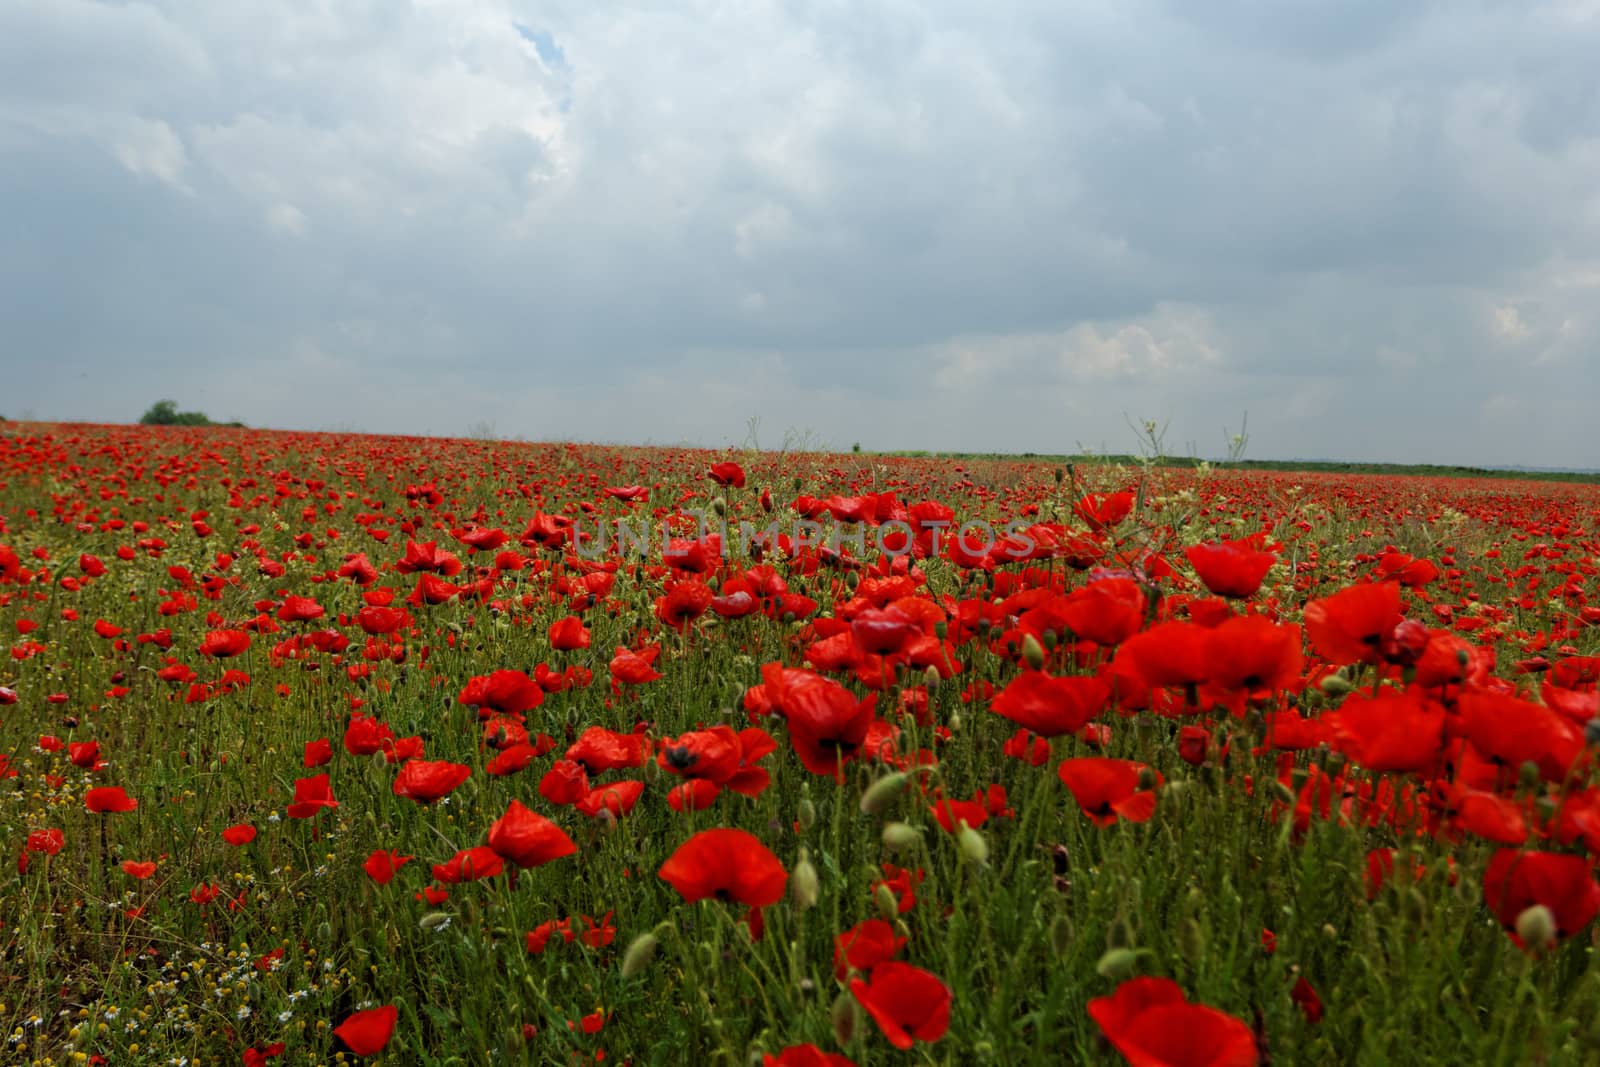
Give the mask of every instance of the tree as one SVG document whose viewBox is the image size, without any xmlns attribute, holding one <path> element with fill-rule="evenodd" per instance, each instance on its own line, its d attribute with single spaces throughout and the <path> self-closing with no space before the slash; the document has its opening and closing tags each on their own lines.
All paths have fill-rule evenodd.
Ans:
<svg viewBox="0 0 1600 1067">
<path fill-rule="evenodd" d="M 141 424 L 168 426 L 208 426 L 213 424 L 204 413 L 178 411 L 175 400 L 163 399 L 152 405 L 143 415 L 140 420 Z"/>
</svg>

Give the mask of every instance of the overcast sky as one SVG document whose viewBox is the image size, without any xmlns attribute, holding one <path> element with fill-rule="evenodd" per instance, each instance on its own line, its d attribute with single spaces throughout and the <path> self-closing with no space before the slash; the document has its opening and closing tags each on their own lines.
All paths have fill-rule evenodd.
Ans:
<svg viewBox="0 0 1600 1067">
<path fill-rule="evenodd" d="M 362 0 L 92 3 L 81 0 L 0 0 L 0 414 L 131 422 L 157 398 L 257 426 L 717 445 L 743 442 L 752 415 L 767 447 L 792 430 L 839 449 L 1131 450 L 1127 418 L 1170 420 L 1169 446 L 1215 456 L 1247 410 L 1251 456 L 1600 467 L 1600 3 L 1277 0 L 1134 2 L 540 2 Z"/>
</svg>

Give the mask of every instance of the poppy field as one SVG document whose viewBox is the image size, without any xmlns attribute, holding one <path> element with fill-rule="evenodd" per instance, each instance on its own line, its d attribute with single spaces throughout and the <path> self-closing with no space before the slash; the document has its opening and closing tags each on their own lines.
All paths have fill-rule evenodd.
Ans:
<svg viewBox="0 0 1600 1067">
<path fill-rule="evenodd" d="M 8 424 L 0 442 L 0 1062 L 50 1064 L 1002 1064 L 1578 1064 L 1600 1062 L 1599 855 L 1600 486 L 1568 483 L 511 443 L 183 428 Z"/>
</svg>

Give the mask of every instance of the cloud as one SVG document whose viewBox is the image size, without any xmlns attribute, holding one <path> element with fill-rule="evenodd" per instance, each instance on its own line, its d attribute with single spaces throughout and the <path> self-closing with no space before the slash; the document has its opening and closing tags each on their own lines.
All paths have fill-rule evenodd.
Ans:
<svg viewBox="0 0 1600 1067">
<path fill-rule="evenodd" d="M 1575 384 L 1599 378 L 1600 102 L 1590 70 L 1600 31 L 1593 4 L 1161 2 L 1008 5 L 1004 10 L 897 0 L 863 9 L 822 0 L 660 5 L 444 0 L 428 4 L 21 0 L 0 11 L 0 193 L 19 222 L 0 248 L 0 310 L 10 406 L 58 417 L 125 420 L 164 394 L 260 425 L 461 432 L 485 421 L 518 436 L 703 441 L 741 439 L 748 415 L 870 447 L 1060 450 L 1081 442 L 1131 448 L 1125 416 L 1171 419 L 1174 437 L 1216 454 L 1219 428 L 1247 410 L 1258 455 L 1600 466 L 1600 444 L 1563 430 L 1586 416 Z"/>
</svg>

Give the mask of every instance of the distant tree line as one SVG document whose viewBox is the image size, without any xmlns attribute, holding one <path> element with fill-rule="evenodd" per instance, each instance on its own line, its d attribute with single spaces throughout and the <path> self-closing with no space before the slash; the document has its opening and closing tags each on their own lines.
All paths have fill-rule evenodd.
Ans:
<svg viewBox="0 0 1600 1067">
<path fill-rule="evenodd" d="M 242 427 L 243 423 L 238 421 L 222 422 L 213 422 L 204 412 L 192 411 L 179 411 L 176 402 L 170 399 L 163 399 L 152 405 L 141 417 L 140 423 L 146 425 L 173 426 L 221 426 Z"/>
</svg>

